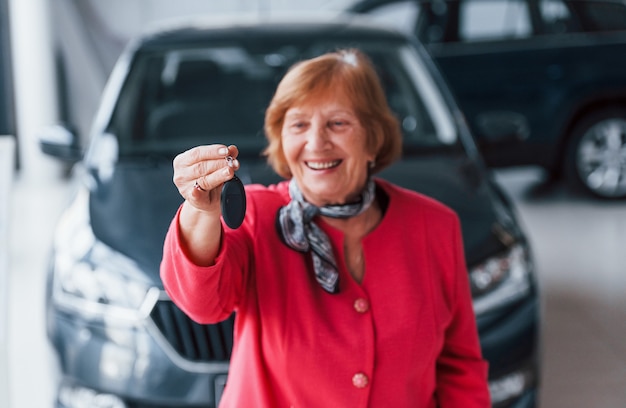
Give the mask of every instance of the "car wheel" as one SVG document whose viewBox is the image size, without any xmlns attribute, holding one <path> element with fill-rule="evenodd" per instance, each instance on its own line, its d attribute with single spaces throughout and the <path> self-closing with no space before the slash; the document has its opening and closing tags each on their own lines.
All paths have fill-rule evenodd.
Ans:
<svg viewBox="0 0 626 408">
<path fill-rule="evenodd" d="M 572 133 L 566 157 L 565 167 L 567 178 L 573 186 L 597 197 L 606 198 L 626 198 L 626 110 L 620 109 L 605 109 L 586 116 L 576 124 Z"/>
</svg>

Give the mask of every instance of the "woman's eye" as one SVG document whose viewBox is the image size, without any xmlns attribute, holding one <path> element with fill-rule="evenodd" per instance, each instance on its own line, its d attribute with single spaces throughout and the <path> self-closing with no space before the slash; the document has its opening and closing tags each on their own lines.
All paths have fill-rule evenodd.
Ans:
<svg viewBox="0 0 626 408">
<path fill-rule="evenodd" d="M 297 121 L 299 122 L 292 122 L 290 125 L 291 128 L 296 129 L 302 129 L 304 128 L 306 124 L 303 122 Z"/>
<path fill-rule="evenodd" d="M 330 126 L 334 128 L 340 128 L 344 127 L 348 125 L 348 123 L 347 121 L 339 120 L 335 120 L 330 122 Z"/>
</svg>

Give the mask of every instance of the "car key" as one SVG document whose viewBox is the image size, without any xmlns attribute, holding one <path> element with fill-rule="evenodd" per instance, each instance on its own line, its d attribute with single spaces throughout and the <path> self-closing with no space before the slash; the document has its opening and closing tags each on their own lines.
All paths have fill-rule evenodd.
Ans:
<svg viewBox="0 0 626 408">
<path fill-rule="evenodd" d="M 240 179 L 235 174 L 232 179 L 225 182 L 222 188 L 221 197 L 221 212 L 226 225 L 232 229 L 237 229 L 243 222 L 246 210 L 246 198 L 244 186 Z M 231 156 L 227 156 L 226 159 L 231 167 L 233 160 Z"/>
</svg>

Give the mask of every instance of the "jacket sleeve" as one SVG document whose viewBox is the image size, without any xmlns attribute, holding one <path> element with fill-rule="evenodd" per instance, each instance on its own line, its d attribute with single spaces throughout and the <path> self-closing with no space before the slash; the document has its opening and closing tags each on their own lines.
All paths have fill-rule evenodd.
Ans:
<svg viewBox="0 0 626 408">
<path fill-rule="evenodd" d="M 445 332 L 445 337 L 442 351 L 437 362 L 437 395 L 440 408 L 487 408 L 491 406 L 487 379 L 488 375 L 488 363 L 483 360 L 479 340 L 469 284 L 469 280 L 464 256 L 460 225 L 457 218 L 456 227 L 454 231 L 454 258 L 452 262 L 454 269 L 454 275 L 451 288 L 452 310 L 451 318 Z"/>
<path fill-rule="evenodd" d="M 164 242 L 163 253 L 160 269 L 160 274 L 165 290 L 173 302 L 193 320 L 203 324 L 215 323 L 224 320 L 230 316 L 237 306 L 243 287 L 247 270 L 246 264 L 250 251 L 246 248 L 245 240 L 235 239 L 232 233 L 223 231 L 221 247 L 218 256 L 214 265 L 206 267 L 195 265 L 189 258 L 185 252 L 180 235 L 179 226 L 180 207 L 171 223 Z"/>
</svg>

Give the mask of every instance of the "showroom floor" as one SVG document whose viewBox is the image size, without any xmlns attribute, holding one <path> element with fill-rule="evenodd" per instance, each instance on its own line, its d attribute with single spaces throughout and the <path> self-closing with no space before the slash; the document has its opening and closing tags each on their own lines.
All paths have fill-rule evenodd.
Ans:
<svg viewBox="0 0 626 408">
<path fill-rule="evenodd" d="M 626 321 L 626 202 L 601 202 L 573 196 L 560 187 L 546 188 L 539 184 L 540 174 L 532 170 L 506 170 L 496 176 L 517 203 L 520 216 L 530 236 L 536 256 L 543 303 L 543 355 L 541 408 L 624 408 L 626 404 Z M 69 183 L 59 180 L 21 180 L 17 178 L 12 196 L 11 238 L 10 253 L 9 354 L 10 408 L 50 407 L 54 392 L 55 362 L 50 357 L 44 326 L 44 273 L 54 224 L 71 193 Z"/>
<path fill-rule="evenodd" d="M 544 319 L 543 330 L 542 408 L 626 408 L 626 341 L 626 279 L 626 201 L 612 202 L 594 200 L 569 193 L 561 186 L 547 186 L 540 184 L 541 174 L 535 171 L 508 170 L 499 172 L 497 178 L 517 203 L 521 219 L 525 222 L 538 263 L 538 272 L 542 293 Z"/>
</svg>

